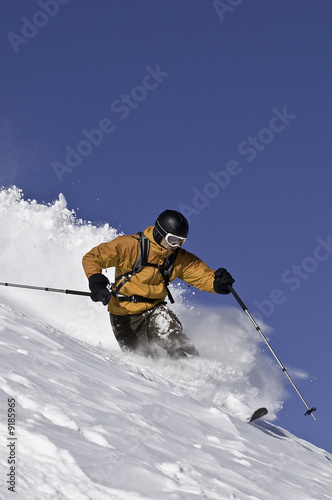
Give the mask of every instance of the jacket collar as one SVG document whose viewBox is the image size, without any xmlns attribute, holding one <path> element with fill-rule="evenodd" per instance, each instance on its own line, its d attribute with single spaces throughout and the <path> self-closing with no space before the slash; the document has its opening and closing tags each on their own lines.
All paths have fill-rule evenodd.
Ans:
<svg viewBox="0 0 332 500">
<path fill-rule="evenodd" d="M 151 248 L 152 249 L 154 254 L 159 256 L 164 259 L 172 253 L 162 247 L 158 244 L 156 242 L 154 239 L 153 234 L 153 230 L 154 226 L 150 226 L 144 230 L 144 235 L 150 240 Z"/>
</svg>

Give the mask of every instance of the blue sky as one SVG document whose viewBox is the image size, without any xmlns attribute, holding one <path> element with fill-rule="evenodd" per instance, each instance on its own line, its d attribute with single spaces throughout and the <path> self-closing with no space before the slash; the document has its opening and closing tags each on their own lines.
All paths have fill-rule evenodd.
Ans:
<svg viewBox="0 0 332 500">
<path fill-rule="evenodd" d="M 330 117 L 332 112 L 331 29 L 332 4 L 327 0 L 273 0 L 159 1 L 17 0 L 2 6 L 0 23 L 2 68 L 0 84 L 1 116 L 1 186 L 18 185 L 27 197 L 51 203 L 62 192 L 79 217 L 97 223 L 105 222 L 129 234 L 153 224 L 157 215 L 166 208 L 179 209 L 190 218 L 190 234 L 185 246 L 213 268 L 226 267 L 236 279 L 234 287 L 251 311 L 272 329 L 271 344 L 295 380 L 308 403 L 317 407 L 317 421 L 303 416 L 306 409 L 291 387 L 277 424 L 331 452 L 330 423 L 331 410 L 331 277 L 332 262 Z M 192 300 L 214 307 L 236 304 L 233 298 L 199 293 Z M 296 371 L 308 373 L 307 379 L 296 378 Z"/>
</svg>

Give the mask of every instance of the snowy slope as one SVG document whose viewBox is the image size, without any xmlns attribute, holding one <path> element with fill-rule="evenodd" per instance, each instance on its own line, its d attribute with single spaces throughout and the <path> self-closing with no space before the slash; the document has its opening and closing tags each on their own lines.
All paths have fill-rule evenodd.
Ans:
<svg viewBox="0 0 332 500">
<path fill-rule="evenodd" d="M 113 339 L 105 308 L 88 298 L 0 287 L 0 391 L 1 433 L 0 472 L 1 476 L 0 499 L 11 498 L 6 483 L 9 470 L 10 438 L 7 423 L 8 400 L 15 400 L 16 419 L 15 436 L 15 498 L 31 500 L 48 499 L 175 500 L 206 499 L 315 500 L 332 499 L 332 456 L 271 423 L 282 406 L 284 395 L 282 375 L 272 360 L 262 354 L 261 343 L 241 312 L 234 308 L 224 308 L 221 313 L 201 308 L 191 309 L 182 286 L 173 286 L 177 312 L 202 354 L 202 359 L 176 362 L 163 357 L 158 362 L 122 354 Z M 116 236 L 117 232 L 106 225 L 98 228 L 79 220 L 68 210 L 63 195 L 52 206 L 24 200 L 18 189 L 0 191 L 1 281 L 86 290 L 87 285 L 81 266 L 82 255 L 93 246 Z M 244 419 L 257 407 L 262 405 L 269 407 L 269 420 L 248 425 Z"/>
<path fill-rule="evenodd" d="M 332 456 L 310 444 L 267 422 L 248 424 L 228 414 L 209 400 L 159 374 L 137 357 L 117 357 L 104 350 L 65 336 L 55 328 L 33 321 L 3 305 L 0 309 L 1 351 L 0 405 L 3 413 L 8 399 L 15 398 L 17 413 L 17 472 L 16 493 L 18 499 L 33 500 L 55 499 L 174 500 L 206 499 L 319 500 L 332 499 Z M 0 498 L 9 498 L 4 480 L 9 467 L 4 449 L 8 433 L 2 418 L 1 431 L 2 455 L 0 465 L 2 482 Z M 181 369 L 194 376 L 199 367 L 181 361 Z M 166 361 L 170 366 L 176 362 Z"/>
</svg>

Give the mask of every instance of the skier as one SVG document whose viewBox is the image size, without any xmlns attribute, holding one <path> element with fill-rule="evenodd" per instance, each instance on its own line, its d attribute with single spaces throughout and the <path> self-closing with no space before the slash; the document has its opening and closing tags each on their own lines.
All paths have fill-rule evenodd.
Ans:
<svg viewBox="0 0 332 500">
<path fill-rule="evenodd" d="M 183 331 L 181 323 L 175 314 L 165 303 L 166 294 L 170 301 L 174 302 L 168 287 L 169 282 L 178 278 L 203 291 L 224 294 L 229 294 L 229 286 L 235 281 L 226 269 L 220 268 L 215 272 L 197 257 L 182 248 L 188 234 L 189 226 L 187 219 L 179 212 L 172 210 L 166 210 L 159 215 L 154 225 L 147 228 L 144 232 L 132 235 L 120 236 L 107 243 L 103 243 L 95 247 L 83 257 L 83 267 L 89 282 L 92 301 L 107 304 L 114 335 L 122 351 L 135 351 L 145 356 L 159 357 L 155 344 L 166 350 L 169 356 L 175 359 L 199 354 L 196 348 Z M 110 267 L 115 267 L 115 282 L 111 287 L 107 277 L 101 271 Z"/>
</svg>

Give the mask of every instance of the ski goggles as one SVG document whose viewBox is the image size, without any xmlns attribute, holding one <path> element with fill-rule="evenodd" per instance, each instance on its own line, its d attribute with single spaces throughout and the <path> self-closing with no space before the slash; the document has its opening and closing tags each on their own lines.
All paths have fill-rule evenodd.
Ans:
<svg viewBox="0 0 332 500">
<path fill-rule="evenodd" d="M 182 245 L 186 240 L 186 238 L 177 236 L 170 233 L 167 233 L 165 237 L 165 241 L 168 242 L 166 243 L 172 247 L 178 247 Z"/>
</svg>

